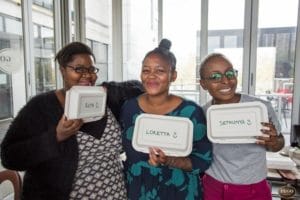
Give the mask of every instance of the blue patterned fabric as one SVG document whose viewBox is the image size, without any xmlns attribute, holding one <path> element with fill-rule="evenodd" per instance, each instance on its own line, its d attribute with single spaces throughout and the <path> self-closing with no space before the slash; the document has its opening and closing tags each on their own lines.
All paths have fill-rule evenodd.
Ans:
<svg viewBox="0 0 300 200">
<path fill-rule="evenodd" d="M 208 140 L 206 134 L 206 123 L 205 116 L 201 108 L 192 101 L 185 100 L 176 108 L 171 112 L 166 115 L 170 116 L 187 117 L 192 121 L 194 126 L 193 139 L 193 148 L 192 152 L 189 156 L 192 162 L 192 171 L 188 172 L 180 169 L 166 166 L 153 166 L 148 163 L 149 156 L 145 153 L 135 151 L 132 146 L 132 139 L 135 122 L 136 117 L 144 111 L 139 107 L 137 97 L 126 102 L 123 106 L 120 119 L 123 130 L 122 133 L 122 139 L 123 147 L 126 153 L 127 159 L 124 164 L 125 166 L 125 175 L 127 187 L 128 198 L 131 200 L 165 200 L 169 199 L 176 200 L 181 200 L 186 199 L 191 200 L 196 199 L 198 200 L 202 198 L 202 188 L 200 178 L 200 173 L 204 172 L 210 165 L 212 158 L 212 145 Z"/>
</svg>

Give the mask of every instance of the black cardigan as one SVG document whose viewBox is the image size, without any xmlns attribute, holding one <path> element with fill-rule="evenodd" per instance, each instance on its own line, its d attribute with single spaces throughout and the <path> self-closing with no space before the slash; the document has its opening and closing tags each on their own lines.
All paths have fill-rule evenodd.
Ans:
<svg viewBox="0 0 300 200">
<path fill-rule="evenodd" d="M 68 199 L 77 167 L 78 159 L 78 145 L 75 135 L 62 142 L 58 143 L 56 139 L 56 127 L 64 111 L 57 98 L 54 91 L 51 91 L 46 93 L 35 96 L 22 108 L 10 126 L 5 137 L 1 145 L 1 158 L 3 166 L 9 169 L 20 171 L 25 171 L 22 198 L 24 200 L 36 200 L 40 199 L 63 200 Z M 121 106 L 126 99 L 139 95 L 143 92 L 141 84 L 136 81 L 129 81 L 120 83 L 112 82 L 103 84 L 108 90 L 107 106 L 110 107 L 114 114 L 118 117 Z M 81 129 L 97 138 L 100 138 L 106 124 L 106 119 L 105 117 L 98 121 L 84 124 Z"/>
</svg>

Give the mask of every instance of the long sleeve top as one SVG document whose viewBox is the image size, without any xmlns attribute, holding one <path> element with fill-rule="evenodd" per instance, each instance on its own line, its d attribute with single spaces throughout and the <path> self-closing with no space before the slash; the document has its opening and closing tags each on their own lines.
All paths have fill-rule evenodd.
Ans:
<svg viewBox="0 0 300 200">
<path fill-rule="evenodd" d="M 57 200 L 64 199 L 68 199 L 72 186 L 73 180 L 78 164 L 78 145 L 75 135 L 62 142 L 58 142 L 56 138 L 56 127 L 64 111 L 57 98 L 54 91 L 50 91 L 33 97 L 20 111 L 10 126 L 5 137 L 1 145 L 1 158 L 3 166 L 10 169 L 21 171 L 25 171 L 23 187 L 22 199 L 28 199 L 32 200 L 39 199 L 53 199 Z M 138 95 L 142 92 L 142 87 L 138 82 L 130 83 L 132 82 L 120 83 L 113 82 L 111 83 L 104 83 L 108 93 L 107 104 L 111 109 L 115 115 L 119 116 L 119 109 L 125 100 L 131 97 Z M 106 117 L 101 118 L 103 119 L 94 122 L 86 123 L 82 126 L 80 130 L 100 139 L 106 124 Z"/>
</svg>

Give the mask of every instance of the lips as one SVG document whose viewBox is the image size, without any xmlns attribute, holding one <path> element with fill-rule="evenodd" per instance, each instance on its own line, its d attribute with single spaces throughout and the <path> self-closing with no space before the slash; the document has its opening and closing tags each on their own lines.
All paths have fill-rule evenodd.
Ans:
<svg viewBox="0 0 300 200">
<path fill-rule="evenodd" d="M 226 89 L 221 89 L 220 92 L 224 92 L 225 93 L 229 92 L 231 89 L 232 88 L 224 88 Z"/>
<path fill-rule="evenodd" d="M 223 88 L 225 89 L 220 89 L 219 91 L 222 95 L 226 95 L 231 94 L 233 90 L 231 89 L 233 88 Z"/>
<path fill-rule="evenodd" d="M 80 81 L 78 84 L 78 85 L 83 86 L 92 86 L 93 85 L 91 81 Z"/>
<path fill-rule="evenodd" d="M 147 82 L 146 85 L 146 87 L 153 88 L 155 88 L 159 86 L 160 85 L 156 82 Z"/>
</svg>

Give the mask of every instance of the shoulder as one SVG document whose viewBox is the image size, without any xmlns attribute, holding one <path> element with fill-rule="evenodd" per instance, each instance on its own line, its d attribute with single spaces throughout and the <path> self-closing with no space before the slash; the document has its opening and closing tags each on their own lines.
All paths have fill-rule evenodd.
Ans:
<svg viewBox="0 0 300 200">
<path fill-rule="evenodd" d="M 184 107 L 188 106 L 193 107 L 197 110 L 203 110 L 201 106 L 195 102 L 191 100 L 187 99 L 183 99 L 182 101 L 184 101 L 182 103 Z"/>
<path fill-rule="evenodd" d="M 139 108 L 138 104 L 138 100 L 137 98 L 139 97 L 133 97 L 135 98 L 131 98 L 127 100 L 126 100 L 122 106 L 121 111 L 121 118 L 122 118 L 126 117 L 125 118 L 130 115 L 132 115 L 137 112 L 138 112 Z"/>
<path fill-rule="evenodd" d="M 42 93 L 44 94 L 39 94 L 33 97 L 23 106 L 14 119 L 13 122 L 14 127 L 18 127 L 23 125 L 26 126 L 33 124 L 37 127 L 41 126 L 41 124 L 46 120 L 43 120 L 45 115 L 51 115 L 57 111 L 53 108 L 53 104 L 52 102 L 55 97 L 55 95 L 54 91 L 50 91 L 52 92 Z"/>
<path fill-rule="evenodd" d="M 202 108 L 195 102 L 191 100 L 186 99 L 182 99 L 182 102 L 180 106 L 179 107 L 179 111 L 180 115 L 182 115 L 191 118 L 189 117 L 203 118 L 204 116 L 204 112 Z"/>
<path fill-rule="evenodd" d="M 126 107 L 138 105 L 138 97 L 135 97 L 131 98 L 125 101 L 123 105 L 123 108 Z"/>
<path fill-rule="evenodd" d="M 245 102 L 249 102 L 258 101 L 266 105 L 269 110 L 270 105 L 271 107 L 271 102 L 268 101 L 257 97 L 252 95 L 245 94 L 241 94 L 241 98 L 240 102 L 242 103 Z"/>
<path fill-rule="evenodd" d="M 50 91 L 48 92 L 39 94 L 31 98 L 26 104 L 23 108 L 23 109 L 28 110 L 35 110 L 40 107 L 47 107 L 45 106 L 49 105 L 49 101 L 53 101 L 55 97 L 56 99 L 55 93 L 54 91 Z"/>
<path fill-rule="evenodd" d="M 202 107 L 205 113 L 206 113 L 206 112 L 211 105 L 212 105 L 212 101 L 210 100 L 209 102 L 205 103 Z"/>
<path fill-rule="evenodd" d="M 142 93 L 144 90 L 142 85 L 140 81 L 136 80 L 127 80 L 129 81 L 118 82 L 112 81 L 108 82 L 104 82 L 100 85 L 106 88 L 109 92 L 112 91 L 112 92 L 115 91 L 122 92 L 126 91 L 127 92 L 132 92 L 134 96 L 135 95 Z"/>
</svg>

